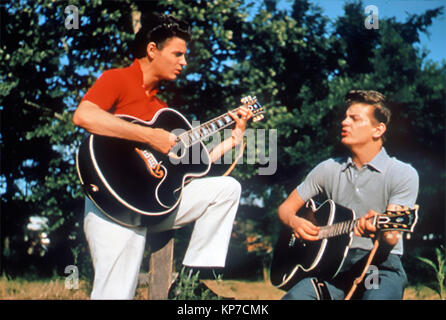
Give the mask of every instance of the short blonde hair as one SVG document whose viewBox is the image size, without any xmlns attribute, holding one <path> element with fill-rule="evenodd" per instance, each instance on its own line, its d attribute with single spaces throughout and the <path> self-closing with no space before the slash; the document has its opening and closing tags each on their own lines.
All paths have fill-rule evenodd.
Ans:
<svg viewBox="0 0 446 320">
<path fill-rule="evenodd" d="M 388 102 L 385 96 L 377 91 L 369 90 L 350 90 L 345 96 L 345 100 L 346 108 L 350 107 L 352 104 L 359 103 L 365 104 L 373 107 L 373 115 L 374 119 L 378 124 L 383 123 L 387 126 L 389 125 L 391 117 L 391 112 L 388 106 Z M 386 131 L 381 138 L 383 142 L 386 141 Z"/>
<path fill-rule="evenodd" d="M 376 91 L 370 90 L 351 90 L 346 94 L 345 99 L 346 107 L 348 107 L 355 103 L 360 103 L 369 105 L 375 108 L 374 109 L 373 115 L 375 119 L 378 123 L 383 123 L 387 126 L 390 122 L 391 112 L 387 105 L 387 101 L 386 97 L 382 94 Z"/>
</svg>

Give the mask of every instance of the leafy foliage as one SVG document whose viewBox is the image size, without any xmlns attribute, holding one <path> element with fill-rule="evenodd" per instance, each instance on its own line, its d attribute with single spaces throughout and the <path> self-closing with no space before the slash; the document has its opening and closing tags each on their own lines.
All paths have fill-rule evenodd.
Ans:
<svg viewBox="0 0 446 320">
<path fill-rule="evenodd" d="M 446 300 L 445 278 L 446 274 L 445 265 L 446 260 L 445 255 L 445 248 L 443 245 L 438 248 L 435 248 L 436 257 L 437 259 L 437 263 L 427 258 L 423 257 L 416 257 L 421 261 L 425 263 L 431 267 L 435 273 L 437 281 L 438 288 L 437 289 L 441 299 Z"/>
<path fill-rule="evenodd" d="M 417 48 L 420 32 L 427 32 L 433 20 L 443 14 L 443 7 L 410 16 L 403 23 L 391 18 L 381 19 L 378 31 L 364 28 L 363 2 L 346 2 L 344 15 L 331 22 L 320 8 L 306 0 L 295 0 L 289 12 L 277 8 L 277 2 L 272 0 L 262 2 L 235 0 L 196 1 L 174 0 L 150 1 L 72 1 L 79 9 L 79 29 L 65 29 L 65 3 L 48 0 L 7 2 L 0 6 L 2 22 L 0 52 L 0 87 L 2 187 L 1 240 L 5 271 L 10 273 L 28 271 L 33 264 L 39 272 L 51 273 L 54 267 L 62 269 L 73 261 L 69 248 L 82 247 L 80 257 L 87 254 L 82 232 L 83 197 L 79 186 L 74 163 L 75 150 L 86 133 L 74 127 L 71 121 L 71 115 L 83 95 L 104 69 L 131 64 L 128 45 L 133 36 L 132 15 L 133 11 L 169 13 L 192 23 L 193 39 L 189 46 L 188 65 L 178 81 L 163 84 L 162 96 L 170 106 L 177 108 L 192 120 L 207 120 L 239 105 L 240 97 L 247 94 L 256 95 L 267 111 L 265 121 L 254 124 L 255 129 L 277 130 L 277 171 L 272 175 L 259 175 L 260 164 L 248 165 L 245 160 L 232 173 L 242 183 L 244 199 L 238 217 L 240 223 L 248 223 L 271 244 L 275 242 L 278 225 L 276 214 L 277 207 L 312 167 L 320 161 L 344 151 L 339 147 L 339 126 L 344 112 L 343 97 L 348 90 L 358 88 L 382 91 L 395 101 L 392 111 L 394 115 L 387 147 L 390 154 L 412 164 L 419 171 L 421 182 L 419 201 L 422 216 L 416 232 L 421 235 L 426 233 L 443 234 L 444 218 L 444 125 L 446 65 L 426 60 L 426 53 Z M 23 235 L 29 216 L 43 216 L 49 219 L 51 247 L 44 259 L 26 255 L 27 244 Z M 217 165 L 212 175 L 224 171 L 224 165 Z M 257 145 L 256 156 L 262 150 Z"/>
<path fill-rule="evenodd" d="M 178 279 L 176 279 L 175 283 L 169 292 L 169 299 L 176 300 L 220 300 L 220 297 L 212 293 L 210 289 L 200 282 L 199 277 L 199 271 L 194 274 L 189 275 L 184 267 L 183 267 L 178 275 Z"/>
</svg>

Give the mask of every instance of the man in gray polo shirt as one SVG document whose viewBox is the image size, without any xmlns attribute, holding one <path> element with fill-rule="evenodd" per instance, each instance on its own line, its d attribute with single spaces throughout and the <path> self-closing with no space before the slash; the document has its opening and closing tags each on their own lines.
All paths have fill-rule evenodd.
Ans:
<svg viewBox="0 0 446 320">
<path fill-rule="evenodd" d="M 311 198 L 322 195 L 338 204 L 353 210 L 360 219 L 355 228 L 353 240 L 342 268 L 336 277 L 329 282 L 325 281 L 331 299 L 343 299 L 353 283 L 354 272 L 367 257 L 373 246 L 372 238 L 379 237 L 380 245 L 374 261 L 379 277 L 379 285 L 371 288 L 361 288 L 362 299 L 401 299 L 407 279 L 400 258 L 403 253 L 402 237 L 397 231 L 377 232 L 375 227 L 370 221 L 372 217 L 387 210 L 401 210 L 414 207 L 418 193 L 419 179 L 416 170 L 408 164 L 389 156 L 383 146 L 384 137 L 390 118 L 390 110 L 385 106 L 386 101 L 383 95 L 375 91 L 353 90 L 346 95 L 346 115 L 342 122 L 341 143 L 349 149 L 351 155 L 347 158 L 329 159 L 317 165 L 280 206 L 278 210 L 278 215 L 281 221 L 292 229 L 297 238 L 309 241 L 317 240 L 319 228 L 306 219 L 296 216 L 296 212 Z M 299 281 L 282 299 L 314 299 L 318 297 L 310 277 Z"/>
</svg>

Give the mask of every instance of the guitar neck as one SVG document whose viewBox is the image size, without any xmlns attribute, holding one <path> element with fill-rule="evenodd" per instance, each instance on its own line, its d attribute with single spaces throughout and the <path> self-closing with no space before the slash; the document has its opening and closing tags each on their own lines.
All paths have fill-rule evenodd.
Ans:
<svg viewBox="0 0 446 320">
<path fill-rule="evenodd" d="M 388 211 L 384 214 L 380 214 L 376 215 L 370 219 L 373 225 L 379 230 L 390 230 L 406 232 L 409 236 L 413 230 L 418 218 L 418 206 L 416 205 L 414 209 L 395 211 Z M 326 226 L 320 227 L 319 236 L 318 234 L 319 239 L 324 239 L 351 233 L 359 219 L 355 219 L 341 222 Z"/>
<path fill-rule="evenodd" d="M 353 231 L 354 228 L 359 219 L 354 219 L 356 220 L 350 220 L 337 223 L 327 226 L 320 227 L 319 233 L 318 236 L 319 239 L 326 239 L 330 238 L 347 234 Z"/>
<path fill-rule="evenodd" d="M 179 137 L 185 146 L 189 147 L 196 143 L 201 141 L 226 128 L 230 126 L 235 123 L 234 119 L 226 113 L 206 122 L 203 124 L 179 135 Z M 234 109 L 233 112 L 234 112 L 238 109 Z"/>
</svg>

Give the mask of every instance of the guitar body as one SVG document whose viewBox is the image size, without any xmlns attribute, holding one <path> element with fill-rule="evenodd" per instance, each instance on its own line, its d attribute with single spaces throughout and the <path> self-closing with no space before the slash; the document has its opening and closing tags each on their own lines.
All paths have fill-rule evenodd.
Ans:
<svg viewBox="0 0 446 320">
<path fill-rule="evenodd" d="M 296 239 L 290 229 L 283 227 L 279 235 L 278 240 L 274 249 L 274 253 L 270 271 L 271 283 L 278 288 L 285 290 L 289 289 L 302 279 L 309 277 L 317 277 L 320 279 L 330 279 L 336 276 L 340 269 L 347 254 L 352 238 L 352 233 L 346 234 L 336 237 L 314 241 L 307 241 Z M 354 211 L 335 204 L 332 200 L 327 200 L 317 208 L 314 202 L 310 200 L 303 209 L 299 211 L 298 215 L 309 220 L 314 224 L 318 226 L 328 226 L 340 222 L 354 219 L 355 215 Z"/>
<path fill-rule="evenodd" d="M 115 138 L 96 135 L 90 135 L 81 145 L 76 156 L 77 171 L 85 193 L 104 214 L 123 225 L 134 227 L 161 219 L 177 207 L 181 199 L 182 191 L 188 177 L 199 177 L 205 175 L 210 169 L 209 153 L 201 141 L 189 147 L 185 146 L 180 140 L 177 144 L 177 153 L 168 155 L 157 152 L 147 144 Z M 158 111 L 150 123 L 130 116 L 118 116 L 121 118 L 140 125 L 163 129 L 178 134 L 186 131 L 192 128 L 188 121 L 178 112 L 172 109 L 166 108 Z"/>
</svg>

